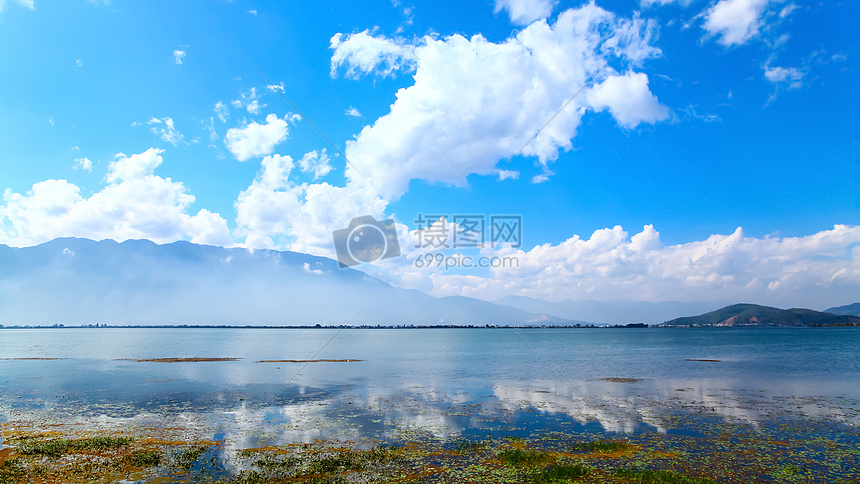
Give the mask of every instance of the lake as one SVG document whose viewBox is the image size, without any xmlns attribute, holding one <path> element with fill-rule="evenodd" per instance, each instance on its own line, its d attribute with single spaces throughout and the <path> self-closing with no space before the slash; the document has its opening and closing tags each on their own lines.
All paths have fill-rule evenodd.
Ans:
<svg viewBox="0 0 860 484">
<path fill-rule="evenodd" d="M 140 429 L 157 429 L 189 439 L 217 442 L 222 453 L 244 449 L 330 441 L 396 445 L 408 440 L 447 442 L 500 438 L 528 439 L 558 432 L 570 438 L 620 438 L 635 442 L 670 441 L 699 442 L 718 430 L 767 434 L 769 441 L 790 441 L 801 430 L 856 449 L 860 413 L 860 330 L 846 328 L 582 329 L 385 329 L 69 328 L 65 329 L 0 329 L 0 422 L 5 422 L 3 439 L 17 432 L 35 432 L 48 425 L 78 425 L 88 429 L 133 432 Z M 232 358 L 236 361 L 153 362 L 134 359 L 195 358 Z M 267 361 L 312 359 L 361 361 L 271 362 Z M 816 471 L 844 474 L 847 470 L 830 466 Z M 242 467 L 226 465 L 226 473 Z"/>
</svg>

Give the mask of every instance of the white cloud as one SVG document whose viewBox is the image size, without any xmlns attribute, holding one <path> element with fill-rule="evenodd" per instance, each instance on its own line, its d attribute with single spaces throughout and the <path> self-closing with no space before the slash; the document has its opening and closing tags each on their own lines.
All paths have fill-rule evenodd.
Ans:
<svg viewBox="0 0 860 484">
<path fill-rule="evenodd" d="M 382 77 L 388 76 L 401 69 L 411 69 L 414 65 L 415 57 L 414 46 L 380 36 L 375 37 L 366 29 L 365 31 L 349 35 L 344 41 L 343 34 L 339 33 L 332 37 L 330 41 L 330 48 L 334 50 L 331 60 L 331 76 L 335 77 L 339 67 L 343 65 L 347 67 L 346 76 L 350 78 L 357 78 L 364 74 L 373 73 Z"/>
<path fill-rule="evenodd" d="M 248 13 L 254 15 L 255 17 L 258 13 L 258 11 L 256 10 L 249 10 Z"/>
<path fill-rule="evenodd" d="M 325 176 L 333 169 L 329 162 L 331 159 L 324 148 L 320 153 L 315 150 L 307 153 L 299 161 L 299 165 L 302 171 L 306 173 L 313 173 L 314 181 Z"/>
<path fill-rule="evenodd" d="M 238 161 L 245 161 L 253 157 L 268 155 L 272 153 L 276 145 L 286 139 L 288 134 L 288 125 L 286 120 L 278 118 L 276 114 L 269 114 L 266 118 L 266 124 L 260 124 L 253 122 L 241 128 L 232 128 L 227 131 L 224 141 L 225 145 Z"/>
<path fill-rule="evenodd" d="M 249 114 L 259 114 L 266 105 L 259 102 L 259 94 L 256 88 L 252 87 L 248 92 L 240 93 L 240 98 L 231 101 L 231 105 L 238 110 L 244 106 Z M 270 88 L 272 86 L 266 86 Z"/>
<path fill-rule="evenodd" d="M 183 140 L 183 135 L 175 128 L 174 121 L 169 117 L 161 118 L 161 119 L 152 117 L 146 124 L 153 125 L 150 129 L 150 132 L 159 136 L 163 140 L 176 146 L 180 142 Z"/>
<path fill-rule="evenodd" d="M 798 5 L 793 2 L 791 2 L 781 9 L 778 15 L 782 19 L 784 19 L 791 15 L 791 13 L 800 8 Z"/>
<path fill-rule="evenodd" d="M 521 153 L 525 156 L 537 157 L 543 169 L 556 159 L 560 150 L 569 150 L 585 110 L 591 106 L 582 95 L 578 97 L 564 110 L 558 111 L 585 83 L 587 79 L 604 67 L 606 51 L 610 49 L 622 59 L 636 65 L 660 52 L 650 44 L 655 26 L 641 19 L 620 19 L 593 4 L 562 12 L 553 26 L 537 21 L 503 43 L 492 43 L 478 35 L 468 39 L 458 35 L 442 38 L 425 37 L 413 47 L 396 40 L 375 39 L 388 45 L 399 45 L 410 52 L 415 64 L 414 85 L 398 91 L 390 112 L 362 130 L 355 140 L 347 141 L 346 156 L 386 199 L 393 200 L 402 196 L 412 178 L 465 186 L 467 174 L 496 174 L 496 163 L 514 154 L 553 116 L 558 115 Z M 647 77 L 643 74 L 628 73 L 604 85 L 597 96 L 624 127 L 662 119 L 666 112 L 647 89 Z M 373 70 L 377 57 L 367 55 L 368 62 L 348 63 L 348 74 Z M 345 62 L 340 50 L 340 37 L 335 35 L 333 68 Z M 613 97 L 615 91 L 635 94 L 637 98 L 627 101 Z M 355 182 L 363 178 L 349 165 L 346 175 Z M 618 75 L 611 66 L 603 71 L 606 76 Z"/>
<path fill-rule="evenodd" d="M 662 245 L 658 231 L 648 224 L 637 234 L 631 236 L 619 226 L 595 231 L 588 239 L 575 236 L 557 245 L 543 244 L 528 250 L 516 250 L 508 248 L 481 249 L 483 256 L 517 257 L 518 266 L 494 269 L 487 275 L 418 270 L 407 261 L 401 261 L 399 266 L 380 273 L 380 277 L 403 287 L 421 288 L 437 296 L 462 295 L 494 300 L 509 294 L 515 294 L 551 300 L 574 299 L 614 300 L 620 298 L 650 301 L 680 300 L 687 301 L 748 301 L 785 307 L 826 304 L 823 300 L 835 302 L 854 300 L 860 287 L 860 227 L 842 225 L 804 237 L 747 237 L 740 228 L 728 235 L 713 235 L 704 240 L 669 246 Z"/>
<path fill-rule="evenodd" d="M 683 7 L 689 6 L 692 0 L 641 0 L 640 5 L 644 8 L 650 7 L 656 5 L 669 5 L 677 3 Z"/>
<path fill-rule="evenodd" d="M 720 36 L 718 42 L 728 47 L 744 43 L 758 34 L 763 23 L 763 19 L 769 0 L 721 0 L 704 13 L 705 17 L 703 28 L 712 36 Z"/>
<path fill-rule="evenodd" d="M 229 111 L 226 105 L 223 102 L 219 101 L 214 105 L 213 111 L 221 122 L 226 122 L 227 118 L 229 115 Z"/>
<path fill-rule="evenodd" d="M 318 269 L 311 269 L 309 263 L 305 262 L 303 266 L 304 271 L 308 273 L 319 275 L 324 273 L 322 270 Z"/>
<path fill-rule="evenodd" d="M 55 124 L 54 120 L 52 116 L 49 116 L 48 121 L 48 123 L 52 126 L 56 125 Z"/>
<path fill-rule="evenodd" d="M 186 56 L 186 52 L 182 50 L 174 50 L 173 54 L 175 63 L 180 65 L 184 63 L 183 62 L 182 59 Z"/>
<path fill-rule="evenodd" d="M 512 23 L 519 25 L 526 25 L 535 21 L 548 18 L 552 13 L 554 7 L 557 2 L 554 0 L 495 0 L 495 5 L 494 12 L 497 13 L 504 9 L 508 14 Z"/>
<path fill-rule="evenodd" d="M 246 107 L 247 112 L 251 114 L 259 114 L 261 110 L 265 105 L 261 106 L 258 100 L 255 99 L 247 104 Z"/>
<path fill-rule="evenodd" d="M 12 3 L 31 10 L 34 10 L 34 0 L 0 0 L 0 14 L 4 11 L 8 3 Z"/>
<path fill-rule="evenodd" d="M 764 74 L 764 78 L 772 84 L 774 88 L 773 92 L 769 98 L 767 104 L 773 103 L 782 91 L 801 89 L 805 85 L 804 80 L 807 74 L 809 68 L 807 59 L 803 69 L 791 67 L 772 67 L 767 64 L 763 66 Z"/>
<path fill-rule="evenodd" d="M 228 247 L 234 245 L 233 240 L 230 235 L 226 220 L 218 214 L 202 208 L 195 216 L 189 218 L 185 224 L 185 230 L 190 237 L 192 243 L 222 246 Z"/>
<path fill-rule="evenodd" d="M 188 214 L 188 209 L 195 200 L 183 184 L 154 174 L 154 170 L 162 163 L 161 150 L 152 148 L 142 153 L 128 156 L 120 154 L 109 164 L 105 187 L 87 198 L 83 197 L 79 187 L 65 180 L 47 180 L 37 183 L 25 194 L 14 193 L 8 189 L 3 193 L 3 203 L 0 207 L 0 242 L 15 246 L 30 246 L 64 236 L 88 237 L 97 240 L 109 238 L 119 241 L 136 238 L 145 238 L 161 243 L 187 239 L 201 243 L 232 244 L 225 221 L 218 215 L 203 209 L 193 216 Z"/>
<path fill-rule="evenodd" d="M 512 179 L 518 179 L 520 174 L 518 171 L 510 170 L 500 170 L 499 173 L 499 180 Z"/>
<path fill-rule="evenodd" d="M 767 67 L 766 65 L 764 72 L 765 78 L 772 83 L 787 85 L 788 88 L 793 89 L 799 88 L 803 86 L 803 78 L 805 77 L 805 73 L 796 68 L 772 67 Z"/>
<path fill-rule="evenodd" d="M 355 107 L 351 106 L 345 111 L 345 116 L 356 117 L 362 117 L 362 115 Z"/>
<path fill-rule="evenodd" d="M 159 149 L 151 148 L 145 152 L 129 157 L 122 153 L 117 154 L 114 160 L 108 163 L 108 172 L 105 177 L 105 181 L 109 183 L 114 184 L 124 181 L 140 180 L 152 175 L 155 169 L 162 163 L 163 159 L 160 155 L 163 151 Z"/>
<path fill-rule="evenodd" d="M 80 68 L 84 66 L 83 65 L 82 59 L 79 58 L 75 60 L 76 67 Z"/>
<path fill-rule="evenodd" d="M 74 169 L 80 169 L 92 172 L 92 161 L 85 157 L 80 158 L 75 158 L 75 162 Z"/>
<path fill-rule="evenodd" d="M 283 82 L 281 82 L 277 85 L 268 84 L 265 88 L 272 92 L 280 92 L 284 93 L 285 89 Z"/>
<path fill-rule="evenodd" d="M 351 219 L 358 216 L 367 215 L 382 218 L 386 204 L 367 187 L 353 184 L 338 188 L 327 183 L 296 185 L 288 180 L 294 164 L 290 156 L 273 155 L 262 158 L 261 168 L 252 184 L 240 194 L 236 202 L 237 218 L 237 235 L 244 238 L 244 245 L 249 248 L 267 248 L 288 249 L 316 255 L 335 257 L 331 235 L 333 230 L 347 227 Z"/>
<path fill-rule="evenodd" d="M 589 104 L 598 112 L 608 108 L 620 126 L 630 129 L 634 128 L 642 122 L 653 123 L 667 119 L 669 115 L 669 109 L 660 104 L 656 97 L 649 91 L 647 74 L 628 72 L 625 75 L 613 75 L 587 91 L 586 98 Z"/>
<path fill-rule="evenodd" d="M 531 183 L 536 184 L 544 183 L 545 182 L 549 180 L 549 175 L 545 173 L 541 173 L 532 177 L 531 182 Z"/>
</svg>

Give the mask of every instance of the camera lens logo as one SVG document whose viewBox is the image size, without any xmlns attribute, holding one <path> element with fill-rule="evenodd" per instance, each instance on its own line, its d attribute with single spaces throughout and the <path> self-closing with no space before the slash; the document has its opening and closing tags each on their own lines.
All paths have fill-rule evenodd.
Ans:
<svg viewBox="0 0 860 484">
<path fill-rule="evenodd" d="M 332 235 L 340 268 L 355 266 L 364 263 L 369 263 L 379 260 L 392 258 L 400 255 L 400 248 L 393 219 L 378 221 L 370 215 L 353 218 L 347 228 L 333 231 Z"/>
</svg>

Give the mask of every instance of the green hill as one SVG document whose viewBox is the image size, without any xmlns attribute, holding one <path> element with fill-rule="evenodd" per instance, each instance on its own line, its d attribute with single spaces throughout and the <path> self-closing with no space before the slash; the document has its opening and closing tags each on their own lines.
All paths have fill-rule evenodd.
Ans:
<svg viewBox="0 0 860 484">
<path fill-rule="evenodd" d="M 751 304 L 735 304 L 711 312 L 696 316 L 678 318 L 662 323 L 661 326 L 777 326 L 781 327 L 802 326 L 860 326 L 860 317 L 845 315 L 837 315 L 830 313 L 798 308 L 784 310 L 776 308 Z"/>
</svg>

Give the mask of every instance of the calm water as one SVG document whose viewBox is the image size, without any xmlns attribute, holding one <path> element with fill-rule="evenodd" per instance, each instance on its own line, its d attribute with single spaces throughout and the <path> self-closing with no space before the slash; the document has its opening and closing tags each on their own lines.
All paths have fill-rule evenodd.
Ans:
<svg viewBox="0 0 860 484">
<path fill-rule="evenodd" d="M 389 439 L 413 430 L 440 437 L 522 433 L 558 429 L 575 432 L 635 432 L 696 433 L 680 416 L 689 415 L 755 427 L 789 419 L 810 419 L 853 428 L 860 424 L 860 331 L 851 329 L 540 329 L 517 331 L 509 329 L 348 330 L 312 329 L 72 329 L 0 330 L 0 389 L 0 421 L 35 420 L 85 421 L 93 425 L 185 425 L 207 438 L 226 439 L 235 447 L 323 439 Z M 169 357 L 242 358 L 233 362 L 154 363 L 122 360 Z M 258 363 L 262 360 L 315 358 L 364 360 L 339 363 Z M 64 358 L 53 362 L 21 358 Z M 708 359 L 720 362 L 689 361 L 685 359 Z"/>
</svg>

